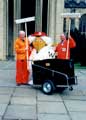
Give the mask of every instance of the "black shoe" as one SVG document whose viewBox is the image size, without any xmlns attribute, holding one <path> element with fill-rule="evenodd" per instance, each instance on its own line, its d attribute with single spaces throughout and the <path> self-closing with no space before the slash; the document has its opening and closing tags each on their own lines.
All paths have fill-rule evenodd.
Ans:
<svg viewBox="0 0 86 120">
<path fill-rule="evenodd" d="M 22 84 L 17 84 L 15 85 L 20 86 Z"/>
<path fill-rule="evenodd" d="M 23 85 L 27 85 L 27 83 L 20 83 Z"/>
</svg>

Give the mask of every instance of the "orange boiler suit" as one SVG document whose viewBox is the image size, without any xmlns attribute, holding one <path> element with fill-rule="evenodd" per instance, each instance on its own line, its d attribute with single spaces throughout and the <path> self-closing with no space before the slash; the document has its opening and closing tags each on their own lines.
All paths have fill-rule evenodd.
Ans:
<svg viewBox="0 0 86 120">
<path fill-rule="evenodd" d="M 28 82 L 29 72 L 27 68 L 27 52 L 26 54 L 27 51 L 25 50 L 26 46 L 26 38 L 23 39 L 25 40 L 20 40 L 20 38 L 17 38 L 14 45 L 15 50 L 16 54 L 16 83 L 19 84 L 27 84 Z M 28 48 L 29 48 L 29 41 L 28 43 Z M 28 49 L 28 53 L 29 53 L 29 49 Z"/>
<path fill-rule="evenodd" d="M 57 58 L 60 59 L 66 59 L 67 48 L 67 44 L 68 40 L 63 40 L 63 42 L 58 43 L 58 46 L 57 44 L 55 52 L 57 52 Z M 69 41 L 68 51 L 68 55 L 67 59 L 70 59 L 70 48 L 72 48 L 76 47 L 76 44 L 73 38 L 71 37 L 70 36 Z"/>
</svg>

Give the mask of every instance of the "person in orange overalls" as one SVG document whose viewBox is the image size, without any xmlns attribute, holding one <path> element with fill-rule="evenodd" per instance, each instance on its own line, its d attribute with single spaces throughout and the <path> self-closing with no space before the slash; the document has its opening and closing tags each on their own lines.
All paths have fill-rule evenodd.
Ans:
<svg viewBox="0 0 86 120">
<path fill-rule="evenodd" d="M 26 84 L 28 83 L 28 78 L 29 72 L 27 68 L 27 49 L 29 52 L 29 48 L 28 50 L 29 46 L 29 41 L 27 40 L 28 43 L 28 48 L 26 48 L 26 43 L 25 32 L 24 31 L 20 31 L 19 33 L 19 37 L 15 40 L 14 46 L 16 54 L 16 83 L 17 85 Z"/>
<path fill-rule="evenodd" d="M 55 51 L 56 53 L 56 58 L 61 59 L 70 59 L 70 48 L 72 48 L 76 47 L 76 44 L 74 40 L 71 36 L 68 38 L 70 40 L 67 40 L 64 34 L 61 34 L 60 38 L 61 40 L 61 42 L 57 44 Z"/>
</svg>

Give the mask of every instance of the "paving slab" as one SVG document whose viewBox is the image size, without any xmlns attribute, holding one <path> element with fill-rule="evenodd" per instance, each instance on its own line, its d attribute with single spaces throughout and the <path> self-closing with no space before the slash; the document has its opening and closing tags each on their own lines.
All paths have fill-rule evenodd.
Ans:
<svg viewBox="0 0 86 120">
<path fill-rule="evenodd" d="M 86 96 L 82 95 L 84 96 L 72 96 L 68 95 L 70 96 L 66 95 L 63 95 L 62 98 L 64 100 L 77 100 L 82 101 L 86 101 Z"/>
<path fill-rule="evenodd" d="M 36 97 L 33 96 L 33 95 L 30 97 L 25 96 L 23 97 L 12 97 L 11 102 L 11 104 L 15 104 L 18 105 L 16 104 L 23 105 L 36 105 Z"/>
<path fill-rule="evenodd" d="M 7 80 L 1 79 L 0 82 L 0 87 L 16 87 L 16 84 L 14 80 L 13 79 L 13 83 L 12 80 L 9 80 L 5 79 Z"/>
<path fill-rule="evenodd" d="M 64 90 L 60 95 L 62 96 L 66 95 L 67 96 L 83 96 L 84 95 L 83 90 L 81 90 L 78 88 L 74 89 L 72 90 L 74 91 Z"/>
<path fill-rule="evenodd" d="M 82 101 L 72 100 L 65 100 L 64 102 L 68 110 L 68 111 L 73 112 L 81 112 L 79 111 L 83 112 L 86 112 L 86 101 Z"/>
<path fill-rule="evenodd" d="M 35 105 L 33 106 L 30 105 L 30 106 L 25 105 L 27 106 L 23 105 L 12 105 L 8 106 L 8 108 L 4 116 L 4 119 L 12 120 L 13 119 L 19 119 L 17 120 L 22 119 L 23 119 L 26 120 L 24 119 L 31 120 L 35 120 L 37 118 L 36 113 L 36 106 Z"/>
<path fill-rule="evenodd" d="M 15 88 L 13 87 L 0 87 L 0 95 L 5 95 L 3 94 L 7 95 L 11 95 L 13 92 Z"/>
<path fill-rule="evenodd" d="M 57 93 L 52 95 L 47 95 L 43 93 L 42 94 L 39 90 L 37 93 L 37 100 L 40 101 L 56 101 L 54 102 L 58 101 L 62 101 L 62 100 L 61 96 Z"/>
<path fill-rule="evenodd" d="M 14 87 L 16 85 L 15 80 L 15 73 L 16 75 L 15 68 L 15 63 L 11 61 L 0 61 L 0 86 L 10 86 Z"/>
<path fill-rule="evenodd" d="M 38 120 L 70 120 L 70 119 L 68 115 L 60 114 L 38 114 Z"/>
<path fill-rule="evenodd" d="M 0 116 L 0 120 L 2 120 L 2 116 Z"/>
<path fill-rule="evenodd" d="M 16 62 L 11 60 L 7 61 L 0 61 L 0 69 L 2 69 L 7 70 L 5 69 L 15 70 L 16 66 Z"/>
<path fill-rule="evenodd" d="M 6 83 L 5 81 L 1 80 L 0 81 L 0 87 L 4 86 L 2 87 L 9 87 L 7 86 L 12 87 L 16 87 L 16 84 L 13 83 L 9 81 Z"/>
<path fill-rule="evenodd" d="M 10 80 L 8 79 L 12 80 L 15 80 L 15 70 L 11 70 L 7 69 L 8 70 L 0 70 L 0 81 L 1 79 L 6 80 Z"/>
<path fill-rule="evenodd" d="M 36 97 L 36 90 L 31 88 L 31 87 L 26 86 L 22 87 L 24 86 L 19 86 L 18 88 L 17 86 L 13 95 L 14 96 L 23 96 L 21 97 L 26 96 L 30 96 L 28 97 L 32 96 Z"/>
<path fill-rule="evenodd" d="M 3 116 L 8 105 L 6 104 L 0 104 L 0 116 Z"/>
<path fill-rule="evenodd" d="M 39 102 L 37 103 L 38 113 L 61 113 L 66 114 L 67 112 L 63 103 L 61 102 L 50 102 L 46 101 L 48 102 Z"/>
<path fill-rule="evenodd" d="M 72 120 L 86 120 L 86 112 L 70 112 L 70 113 Z"/>
<path fill-rule="evenodd" d="M 12 96 L 8 95 L 0 95 L 0 104 L 9 104 L 10 98 Z"/>
<path fill-rule="evenodd" d="M 12 86 L 12 87 L 16 85 L 15 80 L 15 70 L 0 70 L 0 86 Z"/>
</svg>

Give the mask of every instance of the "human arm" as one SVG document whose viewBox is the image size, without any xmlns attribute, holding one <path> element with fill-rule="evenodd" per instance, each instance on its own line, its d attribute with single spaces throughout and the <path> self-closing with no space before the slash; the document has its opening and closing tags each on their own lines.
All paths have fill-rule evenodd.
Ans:
<svg viewBox="0 0 86 120">
<path fill-rule="evenodd" d="M 14 48 L 17 54 L 22 54 L 26 52 L 24 51 L 26 51 L 24 46 L 20 46 L 20 43 L 16 40 L 14 44 Z"/>
<path fill-rule="evenodd" d="M 69 39 L 69 47 L 72 48 L 76 47 L 76 43 L 74 39 L 70 36 Z"/>
</svg>

